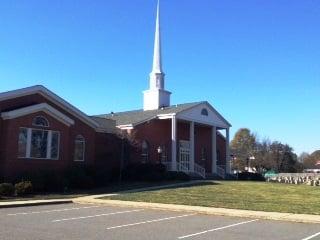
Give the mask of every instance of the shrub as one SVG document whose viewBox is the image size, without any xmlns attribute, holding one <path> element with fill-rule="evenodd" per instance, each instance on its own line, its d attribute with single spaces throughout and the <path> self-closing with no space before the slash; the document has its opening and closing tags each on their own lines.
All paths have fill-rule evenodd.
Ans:
<svg viewBox="0 0 320 240">
<path fill-rule="evenodd" d="M 0 196 L 10 196 L 14 195 L 14 188 L 13 184 L 9 183 L 4 183 L 0 184 Z"/>
<path fill-rule="evenodd" d="M 187 174 L 183 172 L 170 171 L 166 173 L 166 180 L 172 181 L 176 180 L 181 181 L 188 181 L 190 180 L 190 176 Z"/>
<path fill-rule="evenodd" d="M 33 187 L 33 191 L 40 192 L 61 191 L 62 191 L 67 183 L 66 182 L 64 177 L 62 173 L 52 170 L 42 170 L 44 171 L 36 172 L 29 172 L 22 174 L 18 179 L 17 177 L 16 182 L 30 181 L 32 183 Z"/>
<path fill-rule="evenodd" d="M 92 170 L 84 166 L 72 166 L 65 172 L 64 176 L 66 180 L 68 187 L 76 189 L 88 189 L 94 187 L 94 180 L 92 175 L 93 175 L 92 171 L 89 170 Z"/>
<path fill-rule="evenodd" d="M 238 174 L 238 180 L 242 180 L 259 181 L 265 181 L 265 178 L 261 175 L 263 174 L 258 173 L 244 172 Z"/>
<path fill-rule="evenodd" d="M 24 181 L 17 183 L 14 185 L 15 191 L 18 196 L 24 196 L 22 195 L 32 194 L 33 192 L 33 187 L 31 182 L 29 181 Z"/>
<path fill-rule="evenodd" d="M 165 180 L 166 176 L 166 169 L 164 165 L 160 164 L 145 164 L 138 163 L 134 164 L 131 164 L 126 167 L 123 171 L 123 178 L 124 180 L 133 181 L 161 181 Z"/>
</svg>

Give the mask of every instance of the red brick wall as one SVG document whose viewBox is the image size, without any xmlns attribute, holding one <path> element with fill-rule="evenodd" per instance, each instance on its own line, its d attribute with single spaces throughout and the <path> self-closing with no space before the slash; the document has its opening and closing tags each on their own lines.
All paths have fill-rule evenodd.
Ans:
<svg viewBox="0 0 320 240">
<path fill-rule="evenodd" d="M 40 112 L 13 119 L 0 121 L 0 166 L 2 170 L 2 174 L 8 177 L 14 177 L 23 172 L 28 171 L 38 171 L 42 169 L 61 170 L 72 164 L 83 164 L 90 165 L 94 164 L 95 154 L 95 146 L 96 134 L 95 130 L 63 109 L 54 104 L 39 94 L 35 94 L 29 96 L 8 100 L 0 102 L 0 108 L 2 112 L 45 102 L 63 113 L 75 121 L 75 124 L 69 127 L 44 112 Z M 33 118 L 38 115 L 42 115 L 48 119 L 50 127 L 44 129 L 59 131 L 60 133 L 60 149 L 59 160 L 21 159 L 17 157 L 18 153 L 18 135 L 20 127 L 37 128 L 31 125 Z M 80 133 L 85 139 L 85 162 L 74 162 L 74 149 L 75 137 Z"/>
<path fill-rule="evenodd" d="M 167 149 L 168 158 L 171 156 L 171 120 L 153 120 L 148 122 L 147 122 L 138 126 L 132 131 L 131 136 L 136 147 L 137 151 L 132 151 L 131 153 L 130 160 L 136 162 L 140 162 L 141 158 L 141 145 L 143 140 L 146 140 L 149 144 L 149 161 L 154 163 L 159 160 L 159 156 L 157 152 L 157 147 L 165 145 Z"/>
<path fill-rule="evenodd" d="M 157 152 L 158 146 L 166 145 L 167 149 L 167 154 L 169 162 L 171 159 L 171 120 L 153 120 L 146 123 L 142 124 L 138 126 L 133 130 L 132 129 L 131 137 L 133 141 L 137 147 L 137 151 L 131 151 L 131 161 L 136 162 L 141 162 L 141 144 L 144 139 L 149 143 L 149 161 L 153 163 L 158 162 L 159 156 Z M 211 140 L 212 131 L 211 127 L 195 124 L 195 162 L 204 167 L 205 167 L 207 172 L 211 172 L 212 162 L 212 138 Z M 180 140 L 189 140 L 190 130 L 189 131 L 190 124 L 186 122 L 182 122 L 178 121 L 177 130 L 177 152 L 178 150 L 178 144 Z M 221 136 L 217 135 L 217 148 L 220 152 L 221 158 L 225 165 L 225 140 Z M 206 150 L 205 161 L 201 160 L 201 149 L 203 146 Z M 178 155 L 177 158 L 178 161 Z"/>
<path fill-rule="evenodd" d="M 205 126 L 201 125 L 195 125 L 195 162 L 200 165 L 200 166 L 205 167 L 207 172 L 211 172 L 212 160 L 212 128 L 210 127 Z M 201 152 L 203 147 L 205 151 L 204 158 L 203 160 L 201 155 Z"/>
<path fill-rule="evenodd" d="M 221 152 L 220 153 L 220 161 L 218 158 L 217 165 L 226 165 L 226 143 L 225 138 L 223 138 L 219 133 L 217 136 L 217 151 Z"/>
<path fill-rule="evenodd" d="M 121 146 L 122 143 L 120 138 L 116 135 L 115 134 L 101 133 L 96 133 L 95 148 L 95 165 L 111 171 L 115 170 L 120 168 L 120 164 Z"/>
<path fill-rule="evenodd" d="M 5 136 L 4 137 L 3 126 L 3 121 L 0 117 L 0 181 L 4 174 L 4 163 L 3 146 L 3 140 Z"/>
</svg>

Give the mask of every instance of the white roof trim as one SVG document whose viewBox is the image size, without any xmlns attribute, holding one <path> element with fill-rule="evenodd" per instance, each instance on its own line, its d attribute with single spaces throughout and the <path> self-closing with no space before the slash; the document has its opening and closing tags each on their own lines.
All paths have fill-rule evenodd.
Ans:
<svg viewBox="0 0 320 240">
<path fill-rule="evenodd" d="M 134 128 L 132 124 L 129 124 L 125 125 L 119 125 L 117 126 L 118 128 L 123 130 L 132 129 Z"/>
<path fill-rule="evenodd" d="M 157 115 L 158 119 L 169 119 L 173 118 L 173 116 L 177 115 L 174 113 L 170 113 L 168 114 L 159 114 Z"/>
<path fill-rule="evenodd" d="M 1 113 L 1 116 L 4 120 L 17 118 L 20 117 L 34 113 L 41 111 L 42 111 L 49 115 L 68 126 L 74 125 L 75 121 L 70 118 L 51 106 L 46 103 L 40 103 L 42 104 L 38 104 L 10 111 Z"/>
<path fill-rule="evenodd" d="M 192 109 L 199 106 L 199 105 L 204 104 L 210 108 L 210 110 L 212 110 L 222 122 L 224 122 L 229 128 L 233 126 L 217 111 L 211 104 L 206 101 L 202 101 L 204 102 L 198 102 L 200 103 L 196 105 L 186 109 L 178 113 L 177 116 L 181 115 L 180 114 L 190 110 L 191 109 Z M 193 119 L 184 118 L 180 118 L 183 119 L 191 121 Z M 200 120 L 200 123 L 207 124 L 209 123 L 203 121 L 202 123 Z M 221 126 L 217 126 L 217 127 L 226 128 L 226 127 Z"/>
<path fill-rule="evenodd" d="M 98 128 L 99 124 L 90 118 L 84 113 L 63 99 L 43 86 L 41 85 L 37 85 L 35 86 L 29 87 L 21 89 L 0 93 L 0 101 L 2 101 L 10 99 L 24 96 L 38 93 L 47 98 L 60 107 L 64 109 L 90 126 L 94 128 Z"/>
</svg>

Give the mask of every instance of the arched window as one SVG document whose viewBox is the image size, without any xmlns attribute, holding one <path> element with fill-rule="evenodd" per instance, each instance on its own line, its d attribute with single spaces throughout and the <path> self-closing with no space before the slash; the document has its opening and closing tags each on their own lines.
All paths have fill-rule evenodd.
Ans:
<svg viewBox="0 0 320 240">
<path fill-rule="evenodd" d="M 216 155 L 217 159 L 217 164 L 220 165 L 221 165 L 221 155 L 220 150 L 217 150 L 216 154 L 217 156 Z"/>
<path fill-rule="evenodd" d="M 204 107 L 201 111 L 201 115 L 208 116 L 208 110 L 205 108 Z"/>
<path fill-rule="evenodd" d="M 202 161 L 206 161 L 207 157 L 207 151 L 205 147 L 202 147 L 201 150 L 201 159 Z"/>
<path fill-rule="evenodd" d="M 167 149 L 166 145 L 164 145 L 162 146 L 161 161 L 163 162 L 167 162 Z"/>
<path fill-rule="evenodd" d="M 141 159 L 142 163 L 144 163 L 148 162 L 149 158 L 149 145 L 147 141 L 145 139 L 142 143 L 141 148 Z"/>
<path fill-rule="evenodd" d="M 84 161 L 85 159 L 85 140 L 83 136 L 81 135 L 77 135 L 75 139 L 75 143 L 74 156 L 74 161 Z"/>
<path fill-rule="evenodd" d="M 49 127 L 49 123 L 47 119 L 45 117 L 41 116 L 38 116 L 34 118 L 32 122 L 33 127 L 34 126 L 41 127 Z"/>
</svg>

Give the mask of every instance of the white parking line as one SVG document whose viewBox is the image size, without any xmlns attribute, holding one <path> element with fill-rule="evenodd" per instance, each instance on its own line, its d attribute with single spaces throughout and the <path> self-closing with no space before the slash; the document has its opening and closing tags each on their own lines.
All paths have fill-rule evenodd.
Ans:
<svg viewBox="0 0 320 240">
<path fill-rule="evenodd" d="M 212 232 L 222 230 L 228 228 L 234 227 L 240 225 L 249 223 L 254 222 L 259 220 L 257 219 L 253 220 L 252 220 L 238 223 L 229 225 L 222 227 L 217 228 L 204 231 L 192 234 L 179 237 L 178 238 L 178 239 L 182 239 L 191 237 L 203 234 L 210 232 Z"/>
<path fill-rule="evenodd" d="M 92 208 L 97 208 L 102 206 L 89 206 L 87 207 L 70 208 L 60 209 L 47 210 L 39 211 L 25 212 L 15 213 L 7 214 L 7 216 L 9 216 L 24 215 L 33 214 L 48 213 L 55 212 L 59 212 L 75 210 L 87 209 Z"/>
<path fill-rule="evenodd" d="M 138 209 L 140 210 L 131 210 L 118 212 L 114 212 L 102 214 L 96 215 L 87 216 L 79 217 L 69 218 L 53 220 L 52 222 L 58 222 L 67 221 L 83 219 L 99 217 L 106 216 L 114 215 L 119 214 L 121 214 L 135 212 L 143 211 L 143 209 Z"/>
<path fill-rule="evenodd" d="M 146 221 L 139 222 L 128 224 L 115 226 L 109 227 L 106 229 L 109 230 L 119 228 L 127 227 L 132 226 L 144 224 L 157 222 L 170 220 L 180 218 L 196 215 L 197 214 L 189 214 L 185 215 L 182 215 L 178 216 L 170 217 L 163 218 L 150 220 Z"/>
<path fill-rule="evenodd" d="M 310 236 L 303 239 L 301 240 L 309 240 L 315 237 L 320 235 L 320 232 L 319 232 L 315 234 Z"/>
</svg>

